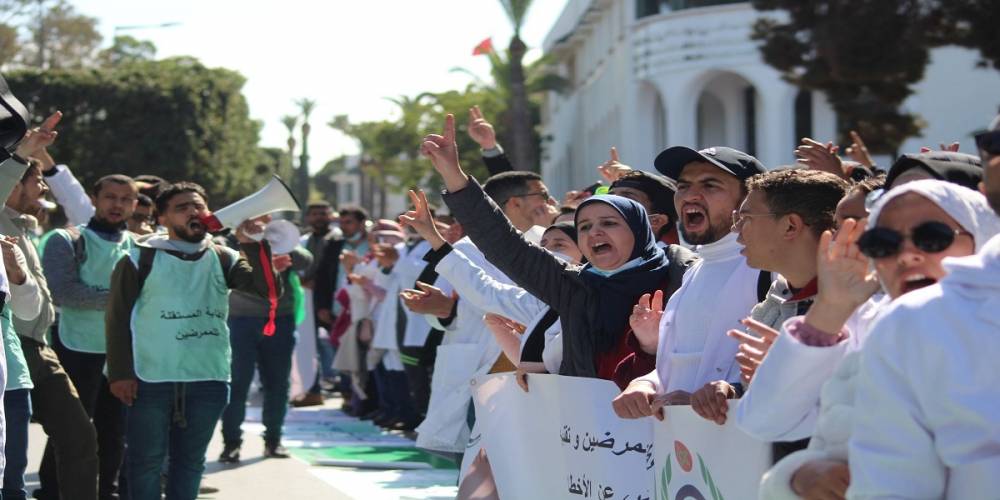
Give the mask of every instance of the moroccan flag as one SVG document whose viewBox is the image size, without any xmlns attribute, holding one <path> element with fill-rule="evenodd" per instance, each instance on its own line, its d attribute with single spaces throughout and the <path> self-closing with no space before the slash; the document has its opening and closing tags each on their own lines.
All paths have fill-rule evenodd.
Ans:
<svg viewBox="0 0 1000 500">
<path fill-rule="evenodd" d="M 474 49 L 472 54 L 475 56 L 487 54 L 494 52 L 491 38 L 487 38 L 478 44 Z"/>
</svg>

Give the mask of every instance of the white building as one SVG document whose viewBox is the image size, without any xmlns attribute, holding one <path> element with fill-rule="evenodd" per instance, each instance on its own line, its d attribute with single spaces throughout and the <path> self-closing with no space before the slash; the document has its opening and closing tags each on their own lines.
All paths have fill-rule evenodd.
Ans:
<svg viewBox="0 0 1000 500">
<path fill-rule="evenodd" d="M 386 218 L 395 220 L 397 215 L 409 209 L 409 198 L 404 194 L 380 189 L 375 181 L 361 173 L 361 155 L 351 155 L 346 157 L 346 162 L 344 170 L 333 175 L 330 179 L 334 187 L 333 200 L 337 206 L 351 205 L 360 206 L 366 209 L 373 218 Z"/>
<path fill-rule="evenodd" d="M 554 56 L 562 74 L 573 83 L 565 94 L 550 94 L 543 109 L 544 135 L 552 137 L 545 147 L 542 170 L 547 183 L 556 193 L 581 188 L 597 180 L 596 166 L 608 160 L 610 146 L 617 146 L 623 163 L 649 170 L 657 153 L 669 145 L 685 145 L 697 148 L 720 145 L 734 146 L 757 156 L 767 167 L 794 163 L 794 149 L 803 135 L 825 140 L 835 140 L 836 117 L 823 95 L 802 92 L 782 80 L 776 70 L 764 63 L 750 34 L 754 21 L 762 15 L 777 16 L 777 12 L 759 13 L 747 2 L 728 0 L 570 0 L 544 42 L 545 52 Z M 904 107 L 926 120 L 923 137 L 908 140 L 900 151 L 915 152 L 920 146 L 960 140 L 963 152 L 975 152 L 971 132 L 983 128 L 996 113 L 1000 102 L 1000 71 L 976 68 L 977 52 L 957 48 L 934 49 L 924 78 Z"/>
</svg>

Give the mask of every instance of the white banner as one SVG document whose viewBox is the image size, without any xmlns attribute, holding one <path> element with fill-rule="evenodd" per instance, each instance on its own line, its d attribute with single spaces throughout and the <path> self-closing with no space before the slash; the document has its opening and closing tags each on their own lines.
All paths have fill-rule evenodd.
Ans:
<svg viewBox="0 0 1000 500">
<path fill-rule="evenodd" d="M 613 413 L 610 402 L 621 391 L 610 381 L 549 375 L 529 375 L 530 393 L 522 392 L 509 373 L 478 378 L 473 383 L 478 431 L 470 439 L 471 446 L 485 448 L 501 499 L 551 498 L 577 498 L 631 500 L 713 500 L 755 499 L 760 478 L 770 465 L 770 446 L 749 437 L 730 424 L 719 426 L 698 416 L 688 407 L 667 407 L 664 423 L 654 419 L 622 420 Z"/>
</svg>

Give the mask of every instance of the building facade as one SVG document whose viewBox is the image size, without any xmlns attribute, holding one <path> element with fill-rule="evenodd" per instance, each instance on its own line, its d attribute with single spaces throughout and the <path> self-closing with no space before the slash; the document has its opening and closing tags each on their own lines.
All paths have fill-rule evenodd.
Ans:
<svg viewBox="0 0 1000 500">
<path fill-rule="evenodd" d="M 544 50 L 555 58 L 560 73 L 572 83 L 570 89 L 562 94 L 550 93 L 543 109 L 543 129 L 547 138 L 542 163 L 543 175 L 555 192 L 581 188 L 597 180 L 596 166 L 608 160 L 610 146 L 616 146 L 623 162 L 636 168 L 650 169 L 657 153 L 670 145 L 684 145 L 698 148 L 725 145 L 748 151 L 770 167 L 794 163 L 793 152 L 801 137 L 835 140 L 836 115 L 822 94 L 801 91 L 782 80 L 778 72 L 762 61 L 757 44 L 750 36 L 753 24 L 761 15 L 780 16 L 777 12 L 759 13 L 748 3 L 729 0 L 570 0 L 544 42 Z M 920 146 L 959 141 L 964 151 L 975 152 L 971 133 L 984 127 L 996 113 L 1000 99 L 1000 71 L 976 68 L 977 52 L 952 47 L 933 50 L 924 80 L 916 86 L 916 92 L 903 106 L 921 115 L 927 124 L 922 137 L 908 140 L 900 151 L 917 151 Z"/>
</svg>

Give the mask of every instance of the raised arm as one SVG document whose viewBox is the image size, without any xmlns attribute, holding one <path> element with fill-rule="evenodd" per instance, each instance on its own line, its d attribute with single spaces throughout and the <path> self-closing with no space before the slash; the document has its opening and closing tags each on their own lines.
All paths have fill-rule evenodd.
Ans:
<svg viewBox="0 0 1000 500">
<path fill-rule="evenodd" d="M 567 265 L 546 251 L 525 241 L 498 207 L 483 191 L 479 184 L 464 173 L 459 163 L 455 134 L 454 116 L 447 115 L 444 134 L 427 136 L 422 146 L 422 153 L 430 159 L 444 180 L 448 192 L 443 195 L 445 201 L 466 232 L 491 263 L 516 283 L 557 310 L 565 310 L 584 287 L 576 271 L 567 269 Z"/>
</svg>

